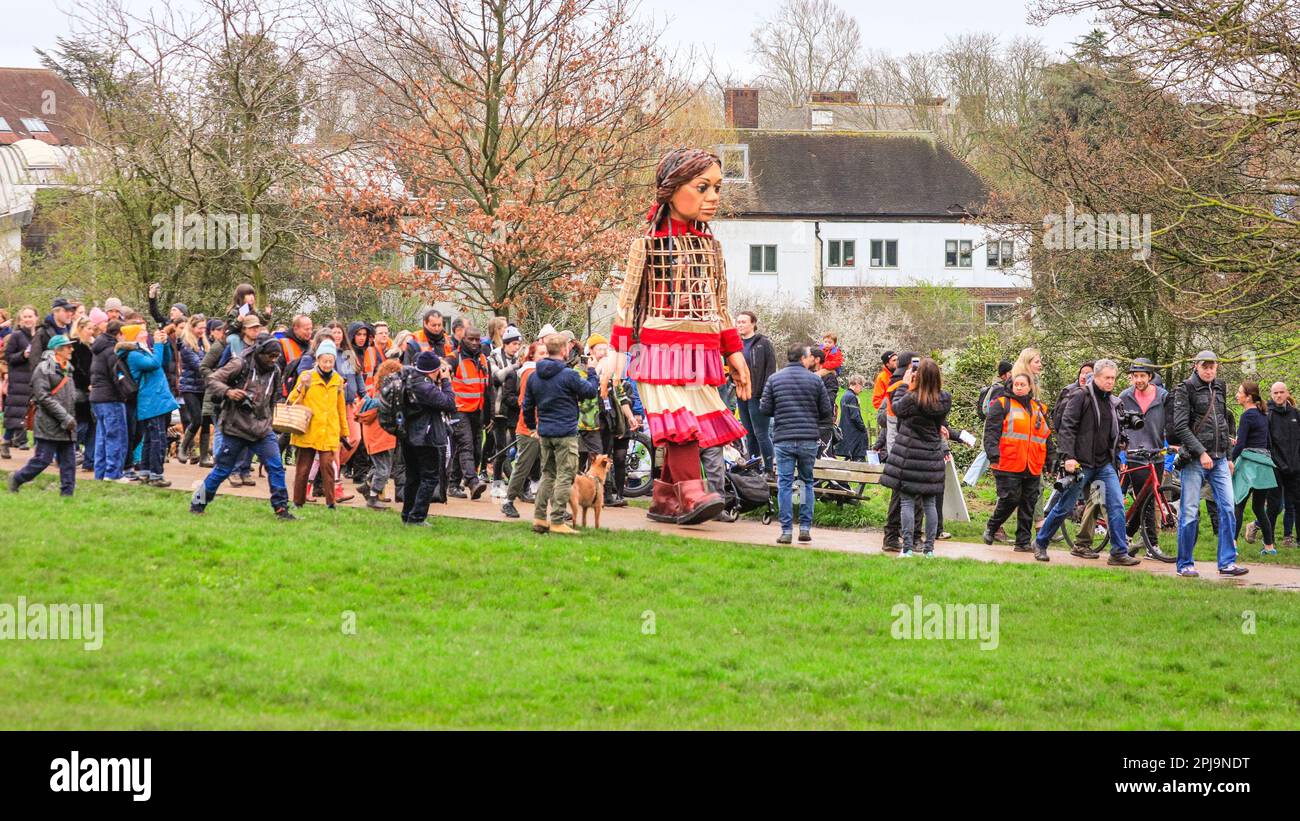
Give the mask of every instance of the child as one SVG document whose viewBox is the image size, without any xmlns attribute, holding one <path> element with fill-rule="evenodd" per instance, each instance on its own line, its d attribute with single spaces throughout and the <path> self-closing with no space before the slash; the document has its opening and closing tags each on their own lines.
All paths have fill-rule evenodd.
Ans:
<svg viewBox="0 0 1300 821">
<path fill-rule="evenodd" d="M 830 333 L 826 333 L 823 337 L 821 348 L 825 354 L 824 361 L 822 367 L 830 371 L 834 371 L 837 376 L 844 363 L 844 358 L 843 353 L 839 348 L 837 344 L 837 335 Z"/>
<path fill-rule="evenodd" d="M 306 433 L 292 433 L 291 444 L 297 448 L 293 500 L 295 507 L 300 507 L 306 502 L 306 493 L 313 460 L 319 459 L 323 496 L 329 509 L 334 509 L 337 496 L 334 464 L 339 446 L 350 447 L 343 378 L 334 371 L 337 349 L 332 340 L 322 340 L 317 349 L 313 368 L 300 376 L 288 399 L 288 404 L 302 404 L 313 412 Z"/>
</svg>

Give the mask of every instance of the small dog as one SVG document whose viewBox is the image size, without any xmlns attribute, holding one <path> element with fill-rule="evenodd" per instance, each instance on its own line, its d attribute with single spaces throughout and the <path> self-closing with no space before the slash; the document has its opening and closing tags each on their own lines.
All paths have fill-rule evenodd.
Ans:
<svg viewBox="0 0 1300 821">
<path fill-rule="evenodd" d="M 570 505 L 574 523 L 578 525 L 579 513 L 581 509 L 581 526 L 586 528 L 587 512 L 589 508 L 594 510 L 594 528 L 599 529 L 600 514 L 603 507 L 605 481 L 612 462 L 608 455 L 600 454 L 594 457 L 586 472 L 574 477 L 570 497 Z"/>
<path fill-rule="evenodd" d="M 167 456 L 168 460 L 174 460 L 178 458 L 179 454 L 179 445 L 183 437 L 184 431 L 184 426 L 178 423 L 169 426 L 167 433 Z M 188 458 L 189 454 L 183 454 Z"/>
</svg>

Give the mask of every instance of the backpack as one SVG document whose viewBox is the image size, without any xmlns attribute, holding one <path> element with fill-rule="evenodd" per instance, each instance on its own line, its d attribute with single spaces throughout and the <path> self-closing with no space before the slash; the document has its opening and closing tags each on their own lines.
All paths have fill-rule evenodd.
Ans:
<svg viewBox="0 0 1300 821">
<path fill-rule="evenodd" d="M 985 386 L 978 395 L 976 411 L 978 417 L 981 421 L 986 419 L 989 406 L 989 394 L 995 385 L 991 384 Z"/>
<path fill-rule="evenodd" d="M 407 387 L 406 372 L 404 368 L 403 370 L 387 376 L 381 384 L 378 398 L 377 421 L 382 430 L 400 438 L 405 438 L 406 416 L 405 399 Z"/>
<path fill-rule="evenodd" d="M 115 355 L 112 370 L 112 378 L 116 389 L 123 402 L 130 402 L 136 397 L 139 387 L 135 379 L 130 372 L 125 356 Z"/>
</svg>

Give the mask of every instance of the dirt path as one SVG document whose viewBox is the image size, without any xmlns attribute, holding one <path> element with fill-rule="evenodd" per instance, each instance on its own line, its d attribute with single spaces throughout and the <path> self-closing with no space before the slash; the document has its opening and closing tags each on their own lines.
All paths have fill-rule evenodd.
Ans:
<svg viewBox="0 0 1300 821">
<path fill-rule="evenodd" d="M 766 526 L 757 521 L 743 519 L 733 523 L 710 522 L 699 526 L 684 528 L 647 520 L 644 509 L 629 507 L 603 510 L 602 526 L 611 529 L 661 532 L 712 540 L 774 546 L 779 530 L 775 524 Z M 1243 563 L 1251 569 L 1248 576 L 1237 578 L 1219 578 L 1212 562 L 1198 562 L 1201 579 L 1245 587 L 1256 586 L 1300 591 L 1300 568 Z M 792 547 L 863 554 L 882 554 L 883 536 L 881 532 L 815 528 L 812 542 L 806 546 L 796 542 Z M 937 544 L 936 555 L 941 558 L 963 558 L 993 562 L 1033 562 L 1032 554 L 1013 552 L 1010 546 L 944 541 Z M 1107 566 L 1104 558 L 1096 560 L 1078 559 L 1061 550 L 1052 550 L 1050 567 L 1100 567 L 1113 572 L 1141 572 L 1174 577 L 1174 565 L 1146 560 L 1137 566 L 1129 568 Z M 481 520 L 506 521 L 495 501 L 487 494 L 477 501 L 450 499 L 446 505 L 434 505 L 433 514 Z M 208 470 L 170 462 L 165 470 L 174 490 L 189 493 Z M 223 486 L 220 493 L 259 498 L 268 496 L 266 480 L 263 476 L 253 488 Z M 14 452 L 18 459 L 0 460 L 0 470 L 11 471 L 21 466 L 31 452 Z M 528 521 L 532 511 L 532 505 L 518 503 L 523 522 Z M 345 505 L 351 507 L 364 507 L 364 501 L 359 495 Z M 374 512 L 378 516 L 391 516 L 396 525 L 396 511 Z M 90 481 L 85 473 L 78 471 L 78 482 Z"/>
</svg>

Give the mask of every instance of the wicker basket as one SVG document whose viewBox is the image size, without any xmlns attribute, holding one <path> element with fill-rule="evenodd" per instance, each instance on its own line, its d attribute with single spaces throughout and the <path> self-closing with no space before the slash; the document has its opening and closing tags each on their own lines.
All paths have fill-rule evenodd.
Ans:
<svg viewBox="0 0 1300 821">
<path fill-rule="evenodd" d="M 279 433 L 305 434 L 312 418 L 312 411 L 303 405 L 293 404 L 276 404 L 274 411 L 272 429 Z"/>
</svg>

